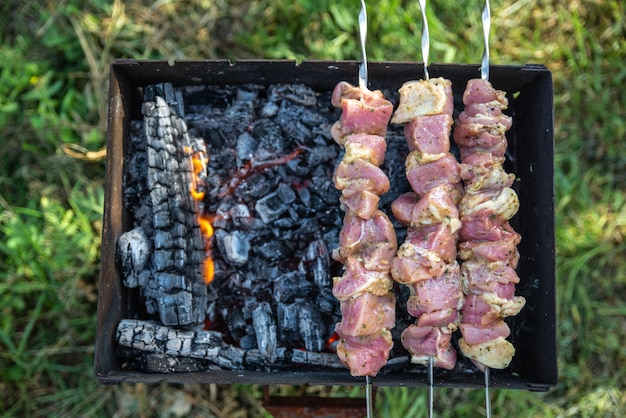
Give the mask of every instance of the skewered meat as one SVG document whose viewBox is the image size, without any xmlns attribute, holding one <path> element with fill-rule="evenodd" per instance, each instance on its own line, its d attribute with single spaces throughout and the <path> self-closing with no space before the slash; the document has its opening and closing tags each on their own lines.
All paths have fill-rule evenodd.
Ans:
<svg viewBox="0 0 626 418">
<path fill-rule="evenodd" d="M 459 327 L 462 334 L 459 344 L 462 353 L 469 358 L 482 370 L 486 367 L 501 369 L 507 367 L 515 353 L 513 345 L 507 339 L 511 331 L 503 318 L 516 315 L 525 306 L 525 299 L 515 295 L 515 285 L 520 281 L 515 271 L 519 258 L 517 246 L 521 238 L 508 222 L 519 210 L 519 200 L 512 187 L 514 175 L 506 173 L 502 166 L 507 146 L 506 132 L 512 125 L 512 119 L 503 113 L 509 104 L 504 91 L 495 90 L 487 80 L 475 79 L 469 81 L 463 96 L 465 110 L 460 114 L 453 136 L 460 148 L 462 163 L 460 173 L 465 185 L 465 193 L 459 204 L 462 226 L 460 230 L 459 256 L 463 261 L 461 272 L 466 301 L 462 311 L 462 321 Z"/>
<path fill-rule="evenodd" d="M 400 196 L 392 205 L 393 214 L 400 223 L 408 227 L 406 237 L 392 262 L 391 272 L 395 281 L 409 286 L 411 295 L 407 302 L 407 312 L 416 318 L 416 322 L 403 331 L 401 338 L 403 346 L 410 352 L 412 362 L 426 365 L 431 358 L 435 366 L 448 369 L 454 368 L 456 361 L 456 352 L 451 346 L 451 334 L 457 329 L 464 300 L 461 284 L 460 268 L 456 260 L 458 231 L 461 227 L 457 205 L 462 193 L 461 172 L 455 157 L 450 152 L 450 132 L 452 125 L 453 100 L 451 82 L 442 78 L 408 82 L 400 88 L 400 103 L 392 119 L 392 123 L 405 123 L 405 135 L 410 152 L 405 162 L 406 176 L 413 191 Z"/>
<path fill-rule="evenodd" d="M 334 186 L 342 192 L 340 201 L 345 213 L 344 222 L 339 239 L 339 247 L 333 251 L 333 258 L 344 265 L 344 275 L 333 279 L 333 294 L 340 302 L 342 319 L 335 328 L 340 338 L 337 348 L 338 357 L 350 370 L 352 376 L 375 376 L 386 363 L 393 345 L 390 331 L 395 325 L 395 297 L 391 290 L 393 282 L 391 278 L 389 261 L 397 252 L 397 241 L 391 221 L 378 207 L 380 196 L 390 189 L 389 179 L 379 167 L 383 162 L 386 149 L 385 137 L 388 123 L 394 106 L 385 99 L 380 91 L 371 91 L 340 82 L 335 88 L 332 95 L 332 104 L 342 109 L 341 118 L 331 127 L 331 134 L 338 144 L 346 150 L 334 173 Z"/>
</svg>

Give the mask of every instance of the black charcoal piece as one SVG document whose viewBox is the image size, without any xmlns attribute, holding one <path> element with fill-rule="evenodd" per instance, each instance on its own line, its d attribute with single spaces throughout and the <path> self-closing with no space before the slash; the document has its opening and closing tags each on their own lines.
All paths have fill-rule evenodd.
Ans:
<svg viewBox="0 0 626 418">
<path fill-rule="evenodd" d="M 261 302 L 258 307 L 254 310 L 252 319 L 259 351 L 265 360 L 271 365 L 276 359 L 277 339 L 276 325 L 271 307 L 268 302 Z"/>
<path fill-rule="evenodd" d="M 276 192 L 280 200 L 286 205 L 290 204 L 291 203 L 296 199 L 296 195 L 292 188 L 288 185 L 283 183 L 281 184 L 280 184 Z"/>
<path fill-rule="evenodd" d="M 229 234 L 228 234 L 223 238 L 224 252 L 226 258 L 232 265 L 241 266 L 247 262 L 250 249 L 250 244 L 246 234 L 236 230 Z"/>
<path fill-rule="evenodd" d="M 305 350 L 319 352 L 324 349 L 325 339 L 325 332 L 326 330 L 319 312 L 312 304 L 306 303 L 302 303 L 301 309 L 299 313 L 299 333 L 306 349 Z"/>
<path fill-rule="evenodd" d="M 339 309 L 339 305 L 338 301 L 334 296 L 330 288 L 325 287 L 320 290 L 316 302 L 316 304 L 320 312 L 326 314 L 330 314 L 337 313 Z"/>
<path fill-rule="evenodd" d="M 279 107 L 276 103 L 272 102 L 266 102 L 262 107 L 259 116 L 263 118 L 269 118 L 275 116 L 278 112 L 279 111 Z"/>
<path fill-rule="evenodd" d="M 265 223 L 269 223 L 279 218 L 288 208 L 277 193 L 272 193 L 257 201 L 255 205 L 255 209 L 258 215 Z"/>
<path fill-rule="evenodd" d="M 237 139 L 236 151 L 237 153 L 238 166 L 241 167 L 244 162 L 252 160 L 255 155 L 256 151 L 258 147 L 258 141 L 251 135 L 247 132 L 243 132 Z"/>
<path fill-rule="evenodd" d="M 319 146 L 314 148 L 306 154 L 307 164 L 310 166 L 316 166 L 327 161 L 336 161 L 338 153 L 336 145 L 330 145 L 328 146 Z"/>
<path fill-rule="evenodd" d="M 277 277 L 274 281 L 274 298 L 277 302 L 286 303 L 291 303 L 300 298 L 307 298 L 314 294 L 316 287 L 313 283 L 307 281 L 305 276 L 301 274 L 297 271 L 293 271 Z"/>
<path fill-rule="evenodd" d="M 239 343 L 239 347 L 245 350 L 249 350 L 257 348 L 257 344 L 256 337 L 252 334 L 246 334 L 240 339 Z"/>
<path fill-rule="evenodd" d="M 309 189 L 306 187 L 300 187 L 298 190 L 298 196 L 300 200 L 305 206 L 309 206 L 310 205 L 311 195 Z"/>
<path fill-rule="evenodd" d="M 246 323 L 240 310 L 231 305 L 225 306 L 221 308 L 222 317 L 231 334 L 234 338 L 238 339 L 246 335 Z"/>
<path fill-rule="evenodd" d="M 142 227 L 138 227 L 121 235 L 117 243 L 117 248 L 116 255 L 117 263 L 121 271 L 125 286 L 132 288 L 140 286 L 145 286 L 145 282 L 149 275 L 148 265 L 152 248 L 152 243 Z"/>
<path fill-rule="evenodd" d="M 306 249 L 299 265 L 299 270 L 307 275 L 307 277 L 311 277 L 314 283 L 320 288 L 330 288 L 332 285 L 332 280 L 330 274 L 330 255 L 326 244 L 322 239 L 318 239 L 311 242 Z"/>
<path fill-rule="evenodd" d="M 292 363 L 312 366 L 328 367 L 340 369 L 345 369 L 345 366 L 340 361 L 336 354 L 332 353 L 322 353 L 303 350 L 293 350 L 291 360 Z"/>
<path fill-rule="evenodd" d="M 278 102 L 284 99 L 306 106 L 315 106 L 317 103 L 317 94 L 311 87 L 301 84 L 280 84 L 278 85 L 273 85 L 268 88 L 268 96 L 271 101 Z"/>
</svg>

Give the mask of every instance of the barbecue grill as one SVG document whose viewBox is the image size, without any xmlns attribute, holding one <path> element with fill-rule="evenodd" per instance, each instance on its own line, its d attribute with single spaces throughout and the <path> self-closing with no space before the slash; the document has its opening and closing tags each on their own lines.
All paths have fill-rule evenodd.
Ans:
<svg viewBox="0 0 626 418">
<path fill-rule="evenodd" d="M 309 61 L 298 63 L 291 61 L 180 61 L 176 62 L 119 60 L 111 66 L 104 215 L 95 361 L 95 373 L 100 383 L 143 382 L 286 384 L 345 385 L 363 385 L 364 379 L 353 378 L 345 368 L 321 366 L 319 362 L 305 360 L 278 367 L 269 365 L 231 370 L 211 365 L 211 361 L 173 358 L 167 355 L 153 356 L 142 362 L 132 361 L 132 354 L 121 345 L 116 333 L 123 320 L 151 320 L 158 328 L 158 317 L 147 315 L 138 292 L 125 286 L 116 256 L 116 247 L 120 236 L 133 228 L 131 211 L 124 199 L 124 184 L 129 158 L 132 121 L 142 119 L 142 105 L 151 86 L 168 84 L 176 88 L 187 86 L 242 86 L 303 85 L 320 94 L 328 94 L 340 80 L 355 81 L 359 65 L 356 61 Z M 551 74 L 543 65 L 491 66 L 490 79 L 495 88 L 506 91 L 510 101 L 509 111 L 515 123 L 507 135 L 509 143 L 508 170 L 519 178 L 515 185 L 521 204 L 519 212 L 511 223 L 521 235 L 518 294 L 526 297 L 527 305 L 510 323 L 517 353 L 507 369 L 491 371 L 491 385 L 495 387 L 545 391 L 557 383 L 553 166 L 553 95 Z M 424 78 L 424 68 L 419 63 L 369 62 L 369 81 L 373 88 L 395 92 L 405 81 Z M 424 367 L 409 364 L 400 356 L 388 364 L 371 383 L 377 386 L 426 386 L 428 382 Z M 484 387 L 484 376 L 466 361 L 453 370 L 437 370 L 434 381 L 435 386 L 458 387 Z M 444 77 L 452 81 L 457 108 L 466 82 L 479 74 L 480 66 L 433 64 L 428 67 L 431 77 Z M 289 356 L 307 356 L 292 349 Z M 171 329 L 189 332 L 188 328 L 172 326 Z"/>
</svg>

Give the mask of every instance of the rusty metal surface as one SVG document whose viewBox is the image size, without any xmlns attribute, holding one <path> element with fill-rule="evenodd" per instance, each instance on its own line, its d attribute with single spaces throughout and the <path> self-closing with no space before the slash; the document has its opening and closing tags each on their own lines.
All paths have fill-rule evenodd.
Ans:
<svg viewBox="0 0 626 418">
<path fill-rule="evenodd" d="M 296 396 L 292 397 L 284 396 L 270 396 L 269 386 L 264 388 L 263 407 L 272 414 L 274 418 L 289 418 L 293 417 L 306 418 L 363 418 L 367 414 L 365 398 L 340 398 L 308 396 Z M 375 391 L 373 391 L 373 401 L 375 398 Z"/>
</svg>

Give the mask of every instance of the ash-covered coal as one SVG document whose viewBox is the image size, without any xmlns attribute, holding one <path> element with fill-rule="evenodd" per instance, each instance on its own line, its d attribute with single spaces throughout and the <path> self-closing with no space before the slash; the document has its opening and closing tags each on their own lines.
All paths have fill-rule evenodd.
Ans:
<svg viewBox="0 0 626 418">
<path fill-rule="evenodd" d="M 133 321 L 124 321 L 117 330 L 121 355 L 134 359 L 131 364 L 149 371 L 199 370 L 213 368 L 250 369 L 289 367 L 298 364 L 343 368 L 330 347 L 335 325 L 340 319 L 339 303 L 332 294 L 332 277 L 341 275 L 341 265 L 329 257 L 336 247 L 344 216 L 332 178 L 341 151 L 330 135 L 330 126 L 340 117 L 330 100 L 330 91 L 319 92 L 303 85 L 189 86 L 175 89 L 168 84 L 146 89 L 144 112 L 152 108 L 148 103 L 161 103 L 155 113 L 145 113 L 144 119 L 132 122 L 124 192 L 126 208 L 133 219 L 134 229 L 123 235 L 118 244 L 120 265 L 127 286 L 139 286 L 147 309 L 138 308 Z M 206 195 L 195 207 L 201 214 L 189 213 L 195 202 L 182 199 L 190 188 L 189 168 L 184 175 L 170 176 L 184 165 L 178 158 L 178 167 L 164 158 L 166 170 L 160 174 L 142 172 L 161 168 L 150 157 L 152 151 L 172 148 L 152 143 L 165 135 L 177 138 L 179 146 L 205 151 L 208 161 L 199 187 Z M 394 188 L 380 201 L 387 212 L 393 198 L 408 189 L 403 164 L 406 152 L 402 128 L 389 128 L 385 169 Z M 215 276 L 203 293 L 195 293 L 197 271 L 183 274 L 183 261 L 197 260 L 198 255 L 182 254 L 179 248 L 196 251 L 202 242 L 197 223 L 197 215 L 211 220 L 213 231 L 210 250 L 202 249 L 202 256 L 212 257 Z M 149 290 L 160 269 L 179 274 L 177 289 L 189 289 L 190 300 L 172 297 L 166 286 L 174 282 L 156 281 L 161 291 Z M 172 321 L 161 311 L 171 303 L 178 304 L 179 318 L 187 305 L 194 309 L 203 304 L 202 316 L 196 314 L 193 321 Z M 407 355 L 399 344 L 399 330 L 392 356 L 401 357 Z M 396 329 L 402 330 L 411 320 L 399 317 Z M 208 348 L 199 343 L 205 340 L 217 348 Z M 147 350 L 142 342 L 147 339 L 152 342 Z M 163 257 L 156 255 L 159 251 L 171 251 Z M 161 218 L 170 219 L 170 224 L 160 224 Z M 160 209 L 167 204 L 169 217 Z M 182 153 L 172 150 L 165 157 Z M 164 113 L 173 123 L 164 123 Z M 161 263 L 162 259 L 171 261 L 171 266 Z"/>
</svg>

